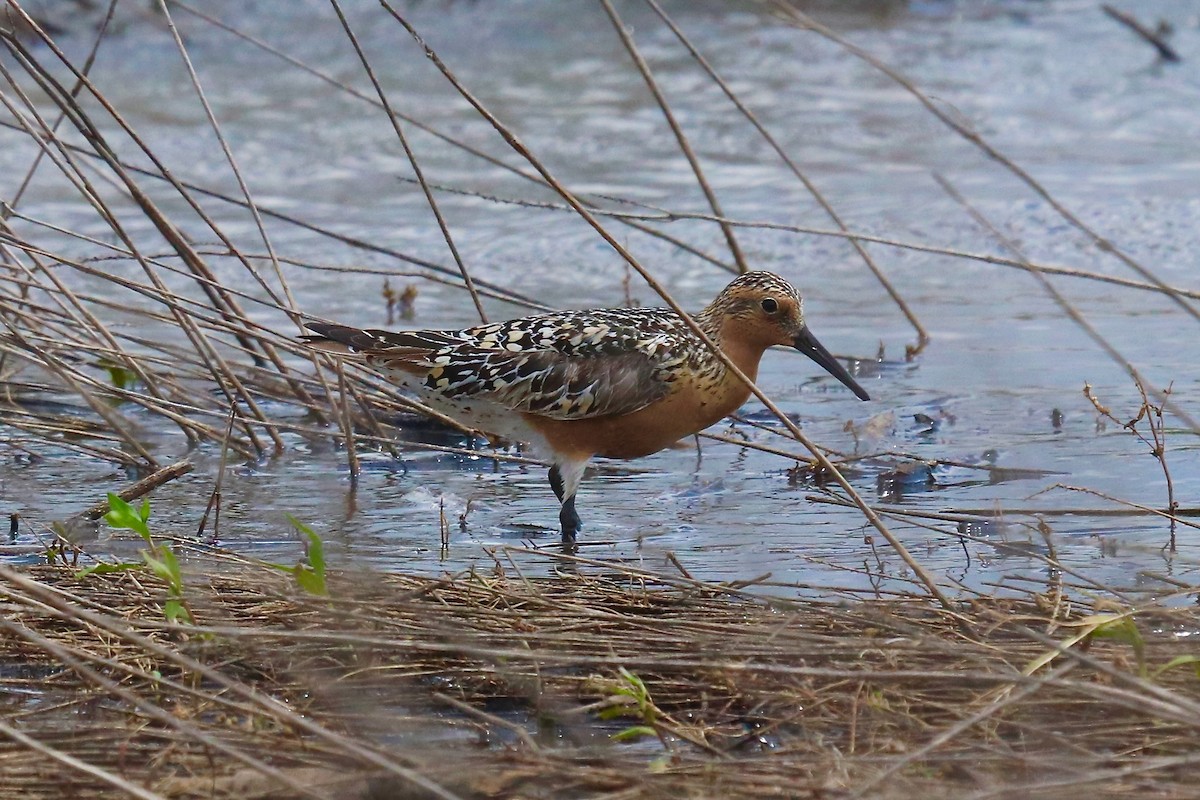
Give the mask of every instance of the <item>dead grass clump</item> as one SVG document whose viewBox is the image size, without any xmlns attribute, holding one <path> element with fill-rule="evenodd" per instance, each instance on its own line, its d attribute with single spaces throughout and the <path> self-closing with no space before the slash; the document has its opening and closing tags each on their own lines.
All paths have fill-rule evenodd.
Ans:
<svg viewBox="0 0 1200 800">
<path fill-rule="evenodd" d="M 196 627 L 162 622 L 163 590 L 138 571 L 91 576 L 80 582 L 67 567 L 0 568 L 6 617 L 0 624 L 0 759 L 8 790 L 25 797 L 98 796 L 193 797 L 557 797 L 606 795 L 625 797 L 916 796 L 931 792 L 983 798 L 1018 790 L 1031 797 L 1056 797 L 1085 785 L 1102 797 L 1119 797 L 1135 786 L 1172 796 L 1191 788 L 1200 688 L 1186 635 L 1200 627 L 1193 608 L 1105 609 L 1088 617 L 1061 600 L 975 601 L 953 615 L 920 599 L 840 604 L 753 601 L 707 586 L 633 572 L 565 573 L 552 580 L 529 580 L 501 570 L 435 578 L 394 575 L 331 575 L 329 598 L 299 594 L 286 576 L 228 564 L 187 584 Z"/>
</svg>

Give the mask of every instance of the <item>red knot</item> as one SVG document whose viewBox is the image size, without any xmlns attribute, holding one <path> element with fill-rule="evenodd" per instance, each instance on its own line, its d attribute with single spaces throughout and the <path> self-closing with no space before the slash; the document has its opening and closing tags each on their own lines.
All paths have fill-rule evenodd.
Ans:
<svg viewBox="0 0 1200 800">
<path fill-rule="evenodd" d="M 552 461 L 548 480 L 559 501 L 563 542 L 572 543 L 581 527 L 574 501 L 585 467 L 594 456 L 630 460 L 655 453 L 721 420 L 746 402 L 751 390 L 721 362 L 673 310 L 662 308 L 619 308 L 563 311 L 456 330 L 382 331 L 319 323 L 306 325 L 318 335 L 305 337 L 316 348 L 367 362 L 414 392 L 424 403 L 471 428 L 506 439 L 528 443 Z M 770 346 L 787 345 L 804 353 L 864 400 L 870 397 L 805 325 L 800 295 L 786 280 L 772 273 L 759 271 L 743 274 L 726 286 L 707 308 L 693 316 L 696 323 L 748 377 L 755 380 L 762 355 Z"/>
</svg>

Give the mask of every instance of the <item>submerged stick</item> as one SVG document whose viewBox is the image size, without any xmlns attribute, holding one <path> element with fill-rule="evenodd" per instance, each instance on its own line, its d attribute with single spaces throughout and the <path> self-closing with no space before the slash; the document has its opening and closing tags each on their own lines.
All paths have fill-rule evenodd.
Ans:
<svg viewBox="0 0 1200 800">
<path fill-rule="evenodd" d="M 147 494 L 162 485 L 191 472 L 195 468 L 191 462 L 184 460 L 162 468 L 116 493 L 119 497 L 127 502 L 131 502 Z M 81 513 L 77 517 L 95 521 L 107 514 L 110 509 L 109 501 L 104 499 Z"/>
<path fill-rule="evenodd" d="M 1131 30 L 1144 40 L 1156 48 L 1160 56 L 1164 61 L 1177 62 L 1181 61 L 1180 56 L 1165 40 L 1159 32 L 1149 29 L 1130 14 L 1121 11 L 1106 3 L 1102 9 L 1108 16 Z"/>
<path fill-rule="evenodd" d="M 218 472 L 214 486 L 198 526 L 196 536 L 198 540 L 202 538 L 211 512 L 215 514 L 213 524 L 213 534 L 211 539 L 215 544 L 219 539 L 219 527 L 221 508 L 221 493 L 228 460 L 229 442 L 232 436 L 232 430 L 237 411 L 235 407 L 231 406 L 223 442 Z"/>
</svg>

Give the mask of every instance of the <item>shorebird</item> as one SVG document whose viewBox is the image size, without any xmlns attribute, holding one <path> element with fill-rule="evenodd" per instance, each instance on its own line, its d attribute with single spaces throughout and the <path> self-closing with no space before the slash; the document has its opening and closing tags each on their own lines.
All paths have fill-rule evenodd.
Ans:
<svg viewBox="0 0 1200 800">
<path fill-rule="evenodd" d="M 392 332 L 321 323 L 306 324 L 316 335 L 303 337 L 312 346 L 380 368 L 433 408 L 478 431 L 529 444 L 551 460 L 549 482 L 560 503 L 559 519 L 564 543 L 573 543 L 582 526 L 575 507 L 576 493 L 588 461 L 596 456 L 628 460 L 650 455 L 721 420 L 744 403 L 751 392 L 689 328 L 678 314 L 667 308 L 620 308 L 560 311 L 457 330 L 416 330 Z M 755 379 L 762 354 L 773 345 L 792 346 L 820 365 L 864 401 L 870 397 L 806 327 L 800 295 L 784 278 L 759 270 L 738 276 L 702 311 L 692 316 L 696 323 L 751 380 Z"/>
</svg>

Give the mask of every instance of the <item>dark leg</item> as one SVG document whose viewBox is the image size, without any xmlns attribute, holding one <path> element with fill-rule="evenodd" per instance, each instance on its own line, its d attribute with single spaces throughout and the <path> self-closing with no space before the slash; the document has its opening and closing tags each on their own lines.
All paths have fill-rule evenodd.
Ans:
<svg viewBox="0 0 1200 800">
<path fill-rule="evenodd" d="M 582 526 L 580 518 L 575 510 L 575 497 L 571 496 L 562 503 L 559 516 L 562 532 L 562 540 L 564 544 L 573 544 Z"/>
<path fill-rule="evenodd" d="M 548 477 L 551 487 L 561 504 L 559 516 L 563 544 L 573 546 L 582 524 L 575 508 L 575 496 L 587 461 L 569 461 L 564 464 L 556 464 L 550 468 Z M 565 476 L 563 469 L 564 465 L 566 470 Z"/>
<path fill-rule="evenodd" d="M 562 476 L 558 466 L 554 464 L 549 471 L 549 482 L 556 497 L 561 504 L 563 497 L 564 488 Z"/>
</svg>

